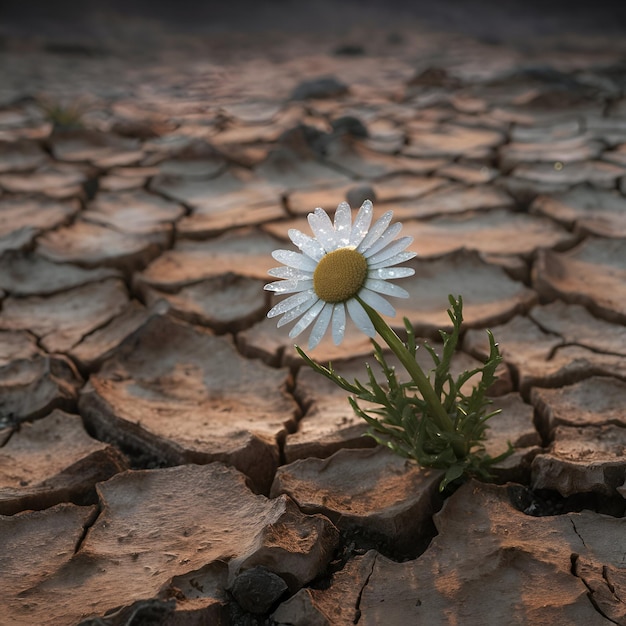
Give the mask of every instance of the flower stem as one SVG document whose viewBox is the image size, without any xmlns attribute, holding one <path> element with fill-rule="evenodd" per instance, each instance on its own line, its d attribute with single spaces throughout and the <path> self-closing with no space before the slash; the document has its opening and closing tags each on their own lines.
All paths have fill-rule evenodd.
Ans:
<svg viewBox="0 0 626 626">
<path fill-rule="evenodd" d="M 445 432 L 454 433 L 455 429 L 451 419 L 434 390 L 430 382 L 416 361 L 397 334 L 391 329 L 376 311 L 356 296 L 356 298 L 366 312 L 377 331 L 404 366 L 419 390 L 424 400 L 431 409 L 431 417 L 439 429 Z"/>
</svg>

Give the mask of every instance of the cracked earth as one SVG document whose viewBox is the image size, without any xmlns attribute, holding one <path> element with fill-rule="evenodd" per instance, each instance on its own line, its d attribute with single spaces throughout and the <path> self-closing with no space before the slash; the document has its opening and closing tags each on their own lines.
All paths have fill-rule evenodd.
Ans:
<svg viewBox="0 0 626 626">
<path fill-rule="evenodd" d="M 365 625 L 626 625 L 626 47 L 623 40 L 595 39 L 522 48 L 453 35 L 375 32 L 355 37 L 203 44 L 135 58 L 88 49 L 5 48 L 0 54 L 5 73 L 0 89 L 0 584 L 3 600 L 1 624 L 22 625 Z M 373 444 L 343 393 L 302 365 L 285 331 L 264 317 L 272 303 L 264 288 L 274 249 L 286 246 L 288 228 L 307 230 L 305 215 L 317 206 L 332 210 L 344 199 L 356 208 L 369 197 L 379 214 L 391 209 L 413 241 L 415 275 L 401 283 L 412 297 L 397 303 L 396 329 L 405 315 L 435 348 L 450 292 L 464 297 L 466 329 L 454 369 L 472 368 L 488 354 L 487 327 L 493 331 L 505 359 L 490 395 L 502 413 L 492 421 L 486 448 L 495 456 L 511 441 L 516 452 L 496 468 L 495 484 L 468 481 L 445 499 L 438 493 L 439 471 L 425 471 Z M 362 377 L 372 346 L 353 326 L 337 348 L 327 336 L 311 355 L 349 377 Z M 80 126 L 54 126 L 40 104 L 42 100 L 80 107 Z"/>
</svg>

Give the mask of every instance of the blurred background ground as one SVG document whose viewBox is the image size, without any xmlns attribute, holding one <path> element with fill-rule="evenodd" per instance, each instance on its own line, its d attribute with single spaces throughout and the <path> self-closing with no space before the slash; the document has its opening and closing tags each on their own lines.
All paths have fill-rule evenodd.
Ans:
<svg viewBox="0 0 626 626">
<path fill-rule="evenodd" d="M 0 6 L 0 42 L 5 49 L 42 45 L 52 48 L 66 46 L 85 53 L 94 53 L 116 49 L 147 49 L 168 43 L 201 38 L 227 39 L 229 35 L 255 33 L 275 37 L 323 34 L 333 36 L 348 35 L 356 30 L 408 28 L 418 32 L 439 32 L 469 35 L 487 43 L 501 43 L 523 47 L 546 38 L 573 38 L 577 35 L 611 37 L 626 34 L 626 2 L 577 0 L 564 1 L 516 0 L 321 0 L 306 3 L 290 0 L 114 0 L 5 0 Z"/>
</svg>

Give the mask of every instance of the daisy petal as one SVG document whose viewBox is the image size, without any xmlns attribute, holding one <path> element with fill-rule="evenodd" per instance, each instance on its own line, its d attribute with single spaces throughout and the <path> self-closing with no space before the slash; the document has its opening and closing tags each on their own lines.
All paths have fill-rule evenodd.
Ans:
<svg viewBox="0 0 626 626">
<path fill-rule="evenodd" d="M 413 237 L 402 237 L 367 259 L 372 264 L 378 263 L 387 259 L 406 249 L 413 241 Z"/>
<path fill-rule="evenodd" d="M 269 275 L 277 278 L 288 279 L 312 279 L 312 273 L 299 270 L 291 267 L 285 266 L 279 267 L 268 270 Z"/>
<path fill-rule="evenodd" d="M 318 207 L 307 217 L 314 236 L 307 235 L 297 229 L 290 229 L 287 234 L 300 251 L 278 250 L 271 255 L 284 266 L 268 270 L 276 280 L 265 285 L 266 290 L 280 294 L 294 294 L 280 302 L 269 311 L 268 317 L 280 316 L 277 327 L 296 322 L 288 336 L 293 339 L 312 325 L 308 345 L 311 350 L 319 345 L 330 326 L 335 344 L 341 343 L 345 335 L 348 314 L 362 333 L 371 337 L 375 336 L 375 328 L 367 313 L 369 306 L 385 315 L 395 316 L 395 308 L 387 301 L 387 296 L 408 297 L 408 292 L 388 281 L 416 274 L 414 268 L 392 267 L 416 256 L 413 252 L 405 251 L 413 240 L 410 236 L 396 239 L 403 226 L 399 223 L 391 225 L 392 211 L 385 212 L 372 226 L 373 210 L 371 201 L 366 200 L 359 209 L 353 225 L 351 208 L 347 202 L 340 202 L 332 220 L 324 210 Z M 366 279 L 360 288 L 355 284 L 360 297 L 350 297 L 355 291 L 347 291 L 344 302 L 327 302 L 315 293 L 313 278 L 321 262 L 331 253 L 342 248 L 351 248 L 360 256 L 366 272 Z M 349 285 L 351 268 L 342 266 L 343 256 L 329 257 L 327 267 L 340 283 L 345 280 Z"/>
<path fill-rule="evenodd" d="M 349 245 L 358 246 L 363 240 L 366 235 L 372 219 L 373 213 L 373 207 L 371 201 L 366 200 L 362 205 L 355 219 L 350 238 Z"/>
<path fill-rule="evenodd" d="M 323 247 L 326 252 L 330 252 L 337 248 L 335 236 L 335 231 L 332 223 L 326 212 L 320 208 L 316 208 L 314 212 L 308 215 L 308 222 L 319 244 Z"/>
<path fill-rule="evenodd" d="M 378 240 L 371 245 L 364 255 L 367 258 L 371 257 L 388 245 L 402 229 L 402 224 L 398 222 L 389 226 L 379 238 Z"/>
<path fill-rule="evenodd" d="M 347 202 L 341 202 L 338 206 L 334 218 L 335 240 L 338 247 L 344 247 L 349 244 L 351 232 L 351 208 Z"/>
<path fill-rule="evenodd" d="M 283 314 L 306 301 L 313 296 L 317 297 L 313 290 L 310 290 L 305 292 L 293 295 L 279 302 L 268 312 L 267 317 L 270 318 Z"/>
<path fill-rule="evenodd" d="M 352 298 L 346 302 L 346 305 L 351 318 L 359 329 L 365 334 L 370 337 L 375 337 L 375 329 L 370 319 L 362 306 L 356 299 Z"/>
<path fill-rule="evenodd" d="M 319 315 L 312 329 L 309 339 L 308 348 L 311 350 L 317 346 L 325 334 L 331 320 L 333 309 L 333 305 L 327 302 Z"/>
<path fill-rule="evenodd" d="M 324 248 L 314 239 L 296 229 L 289 229 L 288 234 L 291 240 L 303 253 L 316 261 L 319 261 L 325 253 Z"/>
<path fill-rule="evenodd" d="M 412 252 L 400 252 L 400 253 L 388 259 L 386 259 L 377 263 L 369 265 L 369 269 L 372 270 L 389 267 L 409 260 L 415 257 L 417 255 Z"/>
<path fill-rule="evenodd" d="M 372 227 L 362 241 L 357 247 L 357 251 L 363 253 L 379 238 L 389 225 L 393 215 L 392 211 L 388 211 L 379 218 Z"/>
<path fill-rule="evenodd" d="M 314 294 L 299 305 L 286 312 L 283 317 L 279 320 L 277 324 L 277 329 L 289 323 L 299 317 L 311 308 L 318 300 L 317 296 Z"/>
<path fill-rule="evenodd" d="M 282 280 L 264 285 L 264 289 L 268 291 L 272 291 L 277 294 L 281 294 L 294 293 L 308 290 L 313 287 L 313 279 L 308 279 L 304 280 L 298 279 L 291 279 L 287 280 Z"/>
<path fill-rule="evenodd" d="M 277 250 L 272 253 L 273 258 L 279 262 L 294 268 L 306 271 L 314 272 L 318 264 L 311 258 L 303 254 L 287 250 Z"/>
<path fill-rule="evenodd" d="M 380 313 L 391 317 L 395 317 L 396 311 L 392 305 L 380 295 L 368 289 L 362 289 L 359 294 L 359 297 L 367 304 Z"/>
<path fill-rule="evenodd" d="M 369 271 L 369 278 L 385 280 L 408 277 L 415 274 L 415 269 L 406 267 L 394 268 L 388 268 L 386 267 Z"/>
<path fill-rule="evenodd" d="M 294 338 L 306 329 L 310 325 L 320 312 L 326 303 L 322 300 L 318 299 L 309 310 L 305 313 L 291 330 L 289 333 L 289 338 Z"/>
<path fill-rule="evenodd" d="M 341 303 L 334 304 L 332 320 L 332 331 L 333 341 L 335 345 L 339 345 L 343 339 L 346 326 L 346 320 L 345 305 Z"/>
<path fill-rule="evenodd" d="M 364 284 L 365 288 L 375 292 L 391 296 L 405 298 L 409 298 L 409 293 L 404 289 L 396 285 L 383 280 L 372 279 L 368 278 Z"/>
</svg>

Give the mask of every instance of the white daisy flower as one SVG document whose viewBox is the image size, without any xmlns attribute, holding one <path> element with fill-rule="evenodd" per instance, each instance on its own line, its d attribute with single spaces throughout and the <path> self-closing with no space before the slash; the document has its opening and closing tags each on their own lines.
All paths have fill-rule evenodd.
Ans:
<svg viewBox="0 0 626 626">
<path fill-rule="evenodd" d="M 413 241 L 413 237 L 394 238 L 402 228 L 401 222 L 390 225 L 393 212 L 387 211 L 370 229 L 373 213 L 372 201 L 366 200 L 361 207 L 353 224 L 349 204 L 343 201 L 337 208 L 333 223 L 325 211 L 320 208 L 308 215 L 308 222 L 315 236 L 311 237 L 295 229 L 290 229 L 288 233 L 291 240 L 301 251 L 275 250 L 271 256 L 285 266 L 270 270 L 269 274 L 281 280 L 265 285 L 265 289 L 280 294 L 294 294 L 275 305 L 267 315 L 269 319 L 281 315 L 278 327 L 300 318 L 288 335 L 294 339 L 315 321 L 309 340 L 309 350 L 317 346 L 330 324 L 335 345 L 343 340 L 346 324 L 346 310 L 358 328 L 371 338 L 375 336 L 374 326 L 358 299 L 385 315 L 395 316 L 395 310 L 382 295 L 407 298 L 408 291 L 386 281 L 413 275 L 414 269 L 393 267 L 414 257 L 416 253 L 404 251 Z"/>
</svg>

